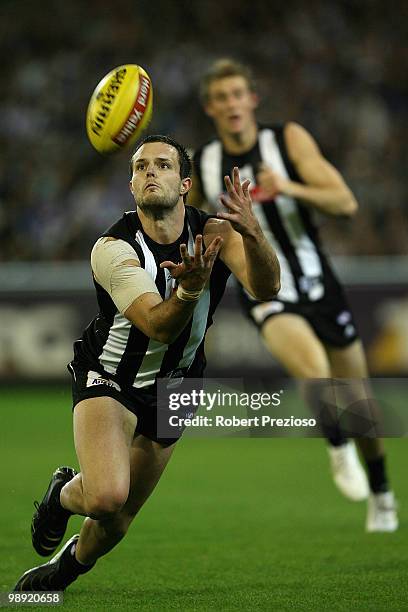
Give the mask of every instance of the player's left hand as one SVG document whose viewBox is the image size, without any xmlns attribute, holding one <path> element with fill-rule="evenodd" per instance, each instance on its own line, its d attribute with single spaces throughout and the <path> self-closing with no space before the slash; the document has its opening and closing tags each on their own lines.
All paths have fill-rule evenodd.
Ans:
<svg viewBox="0 0 408 612">
<path fill-rule="evenodd" d="M 224 177 L 227 194 L 220 195 L 220 202 L 224 205 L 228 212 L 218 212 L 216 217 L 229 221 L 234 229 L 242 235 L 256 235 L 260 230 L 259 224 L 252 210 L 252 202 L 249 190 L 250 180 L 245 180 L 242 184 L 240 178 L 239 169 L 234 166 L 232 174 L 232 179 L 228 176 Z"/>
<path fill-rule="evenodd" d="M 272 170 L 272 169 L 264 163 L 260 165 L 260 169 L 256 176 L 257 185 L 261 187 L 267 196 L 268 196 L 272 199 L 281 193 L 285 193 L 285 189 L 286 179 Z"/>
</svg>

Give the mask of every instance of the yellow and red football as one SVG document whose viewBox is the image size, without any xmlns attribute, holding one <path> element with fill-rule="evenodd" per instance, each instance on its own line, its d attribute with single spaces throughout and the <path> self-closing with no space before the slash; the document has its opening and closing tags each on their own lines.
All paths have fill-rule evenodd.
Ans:
<svg viewBox="0 0 408 612">
<path fill-rule="evenodd" d="M 126 64 L 113 69 L 100 81 L 93 93 L 88 106 L 86 120 L 87 134 L 92 145 L 99 153 L 108 154 L 130 146 L 136 141 L 151 119 L 153 103 L 153 95 L 151 79 L 143 68 L 134 64 Z"/>
</svg>

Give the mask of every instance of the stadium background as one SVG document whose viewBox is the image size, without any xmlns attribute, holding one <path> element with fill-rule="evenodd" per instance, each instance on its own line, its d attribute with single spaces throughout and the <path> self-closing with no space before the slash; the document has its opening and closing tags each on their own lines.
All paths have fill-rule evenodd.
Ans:
<svg viewBox="0 0 408 612">
<path fill-rule="evenodd" d="M 404 374 L 408 368 L 408 297 L 406 293 L 408 240 L 406 161 L 408 154 L 406 89 L 406 6 L 402 3 L 393 3 L 393 10 L 379 1 L 309 2 L 306 9 L 300 1 L 270 3 L 198 2 L 157 3 L 121 1 L 113 2 L 44 2 L 40 12 L 30 2 L 1 2 L 1 40 L 2 67 L 0 117 L 0 141 L 2 152 L 0 164 L 0 290 L 1 294 L 0 377 L 60 377 L 71 350 L 71 338 L 79 333 L 94 307 L 87 259 L 95 237 L 132 204 L 127 187 L 127 154 L 102 159 L 87 143 L 83 118 L 89 97 L 98 80 L 113 66 L 134 61 L 146 67 L 153 78 L 155 98 L 152 132 L 170 134 L 192 148 L 212 136 L 212 124 L 204 118 L 197 96 L 198 77 L 211 59 L 227 54 L 249 63 L 254 69 L 261 96 L 260 118 L 267 123 L 295 119 L 313 132 L 327 157 L 341 170 L 358 198 L 361 212 L 351 221 L 319 218 L 323 240 L 349 290 L 360 326 L 368 348 L 372 370 L 375 374 Z M 239 368 L 240 353 L 231 332 L 239 325 L 248 350 L 247 366 L 269 370 L 273 363 L 261 350 L 255 332 L 234 308 L 220 310 L 217 335 L 208 348 L 210 365 L 216 371 Z M 28 346 L 26 360 L 21 355 L 20 342 Z"/>
<path fill-rule="evenodd" d="M 252 65 L 261 95 L 260 119 L 266 123 L 295 119 L 314 134 L 326 155 L 340 170 L 356 194 L 361 210 L 352 221 L 319 218 L 323 241 L 346 285 L 366 345 L 373 374 L 406 376 L 408 368 L 408 238 L 406 161 L 408 157 L 406 7 L 404 2 L 383 3 L 377 0 L 250 2 L 226 0 L 133 2 L 129 0 L 43 1 L 3 0 L 0 6 L 0 51 L 2 59 L 0 86 L 0 389 L 3 438 L 0 459 L 9 468 L 3 480 L 2 499 L 8 499 L 1 514 L 0 537 L 12 558 L 0 577 L 0 587 L 5 591 L 13 577 L 33 561 L 25 536 L 32 501 L 61 452 L 67 462 L 73 460 L 66 367 L 73 341 L 94 314 L 95 304 L 87 259 L 95 237 L 132 204 L 127 188 L 127 153 L 103 159 L 89 146 L 83 125 L 89 95 L 103 74 L 121 63 L 139 63 L 148 70 L 154 85 L 154 114 L 150 132 L 167 133 L 192 148 L 212 137 L 212 126 L 203 116 L 197 93 L 199 74 L 212 59 L 228 55 Z M 142 587 L 144 610 L 155 595 L 153 561 L 167 532 L 154 521 L 164 511 L 176 518 L 166 524 L 179 537 L 168 561 L 194 584 L 195 561 L 214 590 L 186 593 L 179 571 L 171 588 L 165 579 L 168 563 L 160 561 L 158 589 L 167 606 L 188 609 L 231 608 L 243 602 L 244 609 L 270 609 L 270 589 L 280 583 L 279 609 L 399 609 L 382 567 L 372 566 L 372 549 L 361 533 L 363 510 L 342 503 L 331 488 L 319 441 L 280 441 L 273 449 L 261 441 L 232 441 L 243 445 L 233 461 L 224 459 L 237 452 L 230 440 L 210 451 L 202 439 L 194 445 L 188 440 L 175 458 L 172 469 L 141 519 L 142 526 L 157 530 L 153 544 L 142 534 L 142 549 L 150 564 L 150 587 Z M 240 375 L 244 363 L 246 372 L 271 376 L 279 370 L 260 344 L 256 334 L 238 310 L 232 287 L 219 311 L 208 344 L 209 373 L 221 376 Z M 385 539 L 376 542 L 378 555 L 391 560 L 390 580 L 397 586 L 403 550 L 397 535 L 391 551 Z M 399 496 L 403 494 L 403 441 L 392 441 L 389 451 Z M 231 545 L 239 521 L 230 516 L 251 518 L 235 544 L 244 548 L 252 569 L 240 567 L 244 560 Z M 271 471 L 272 492 L 252 467 L 258 463 L 284 466 L 285 473 Z M 122 557 L 117 551 L 113 578 L 107 578 L 105 595 L 113 606 Z M 45 445 L 42 435 L 53 423 L 61 428 Z M 367 586 L 364 592 L 358 590 L 357 573 L 362 572 Z M 309 520 L 295 507 L 301 494 Z M 207 463 L 206 477 L 194 478 L 202 462 Z M 314 499 L 325 508 L 323 516 L 315 516 Z M 298 566 L 286 552 L 297 545 Z M 248 493 L 238 500 L 235 493 L 250 482 Z M 188 513 L 188 527 L 177 501 L 180 497 Z M 132 565 L 131 545 L 125 544 L 123 554 Z M 224 589 L 212 565 L 226 574 Z M 78 594 L 78 606 L 86 607 L 85 593 Z M 311 561 L 313 549 L 323 564 Z M 218 549 L 209 535 L 217 533 Z M 20 554 L 13 547 L 24 540 Z M 343 532 L 349 528 L 356 544 Z M 273 576 L 261 569 L 263 560 Z M 360 552 L 350 566 L 356 546 Z M 370 599 L 375 586 L 378 599 Z"/>
</svg>

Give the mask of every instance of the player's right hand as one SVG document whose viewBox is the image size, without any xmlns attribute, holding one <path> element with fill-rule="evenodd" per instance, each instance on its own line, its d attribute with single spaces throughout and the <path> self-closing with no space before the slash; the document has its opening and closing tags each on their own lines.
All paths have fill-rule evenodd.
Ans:
<svg viewBox="0 0 408 612">
<path fill-rule="evenodd" d="M 189 255 L 186 243 L 180 245 L 181 263 L 177 264 L 171 261 L 163 261 L 159 267 L 168 269 L 173 278 L 177 279 L 179 283 L 184 289 L 192 291 L 199 291 L 205 286 L 211 274 L 212 268 L 224 240 L 219 236 L 214 238 L 203 254 L 203 239 L 202 235 L 197 235 L 195 240 L 194 251 L 194 255 Z"/>
<path fill-rule="evenodd" d="M 287 183 L 284 177 L 275 172 L 266 164 L 262 163 L 260 166 L 258 174 L 256 175 L 256 179 L 257 183 L 263 190 L 269 198 L 274 199 L 278 195 L 285 192 L 285 187 Z"/>
</svg>

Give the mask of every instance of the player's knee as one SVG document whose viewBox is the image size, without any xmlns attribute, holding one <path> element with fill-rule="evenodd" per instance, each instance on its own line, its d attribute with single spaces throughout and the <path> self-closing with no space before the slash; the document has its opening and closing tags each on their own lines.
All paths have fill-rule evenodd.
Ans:
<svg viewBox="0 0 408 612">
<path fill-rule="evenodd" d="M 88 496 L 86 500 L 86 504 L 87 515 L 95 520 L 108 519 L 113 517 L 120 512 L 127 500 L 128 492 L 121 489 L 115 490 L 112 489 L 107 491 Z"/>
</svg>

